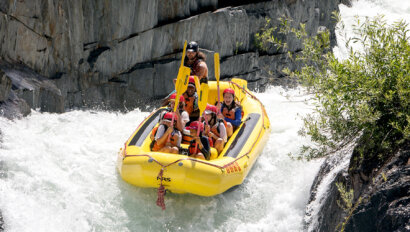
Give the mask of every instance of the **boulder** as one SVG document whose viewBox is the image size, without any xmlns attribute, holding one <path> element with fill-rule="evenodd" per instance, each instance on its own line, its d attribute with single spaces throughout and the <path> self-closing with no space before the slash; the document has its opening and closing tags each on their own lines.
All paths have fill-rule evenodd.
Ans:
<svg viewBox="0 0 410 232">
<path fill-rule="evenodd" d="M 26 105 L 34 109 L 40 109 L 41 111 L 61 113 L 64 112 L 64 99 L 59 88 L 57 88 L 53 81 L 38 74 L 28 67 L 24 65 L 16 63 L 11 63 L 4 61 L 0 61 L 0 67 L 11 81 L 12 85 L 12 89 L 9 97 L 6 105 L 14 104 L 18 106 L 17 108 L 22 109 L 21 113 L 26 116 L 28 111 Z M 18 114 L 15 110 L 11 115 L 15 113 Z"/>
<path fill-rule="evenodd" d="M 344 224 L 344 231 L 408 231 L 410 224 L 410 150 L 408 144 L 398 152 L 389 156 L 392 157 L 383 163 L 374 158 L 371 170 L 365 170 L 361 167 L 354 167 L 352 160 L 357 159 L 358 151 L 353 151 L 353 156 L 336 154 L 328 158 L 321 167 L 317 176 L 312 186 L 310 198 L 306 208 L 305 225 L 305 230 L 310 231 L 339 231 Z M 354 196 L 352 208 L 346 211 L 342 209 L 340 203 L 344 204 L 340 194 L 335 183 L 340 183 L 346 186 L 347 190 L 353 189 Z"/>
</svg>

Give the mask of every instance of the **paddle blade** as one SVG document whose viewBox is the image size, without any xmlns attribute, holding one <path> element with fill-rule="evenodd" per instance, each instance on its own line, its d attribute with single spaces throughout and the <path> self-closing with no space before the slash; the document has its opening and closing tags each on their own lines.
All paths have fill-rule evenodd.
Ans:
<svg viewBox="0 0 410 232">
<path fill-rule="evenodd" d="M 217 85 L 219 85 L 220 73 L 220 62 L 219 53 L 214 53 L 214 62 L 215 76 L 217 83 Z"/>
<path fill-rule="evenodd" d="M 182 54 L 180 67 L 183 67 L 184 65 L 184 61 L 186 54 L 187 41 L 185 40 L 183 49 L 183 53 Z"/>
<path fill-rule="evenodd" d="M 174 112 L 175 112 L 179 103 L 179 99 L 182 94 L 187 90 L 189 80 L 190 70 L 191 72 L 190 68 L 183 66 L 179 69 L 177 80 L 176 83 L 176 96 L 174 108 Z"/>
<path fill-rule="evenodd" d="M 209 88 L 208 84 L 204 83 L 201 84 L 200 92 L 198 94 L 198 107 L 200 111 L 200 116 L 201 116 L 206 108 L 208 99 L 208 92 Z"/>
</svg>

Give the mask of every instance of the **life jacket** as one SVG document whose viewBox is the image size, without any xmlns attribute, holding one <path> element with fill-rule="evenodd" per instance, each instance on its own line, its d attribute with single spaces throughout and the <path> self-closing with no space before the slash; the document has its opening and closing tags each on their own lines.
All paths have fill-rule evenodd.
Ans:
<svg viewBox="0 0 410 232">
<path fill-rule="evenodd" d="M 218 121 L 215 125 L 211 127 L 211 132 L 217 136 L 219 138 L 221 138 L 220 133 L 219 127 L 220 123 L 223 123 L 226 129 L 227 127 L 227 122 L 225 120 L 219 121 L 218 119 Z M 214 144 L 216 140 L 212 138 L 213 144 Z"/>
<path fill-rule="evenodd" d="M 156 139 L 155 141 L 155 136 L 158 130 L 159 126 L 155 126 L 151 134 L 151 137 L 152 141 L 150 145 L 151 150 L 153 151 L 157 151 L 164 147 L 166 143 L 161 144 L 163 145 L 158 145 Z M 174 130 L 171 134 L 170 141 L 172 145 L 176 146 L 178 142 L 178 136 L 177 132 L 178 132 L 175 128 Z M 164 130 L 165 132 L 168 128 L 167 126 L 162 124 L 165 128 Z"/>
<path fill-rule="evenodd" d="M 197 100 L 197 95 L 195 94 L 192 96 L 188 96 L 187 92 L 186 94 L 185 92 L 183 95 L 185 99 L 185 109 L 188 113 L 191 117 L 191 115 L 195 109 L 197 104 L 196 102 L 195 104 L 196 98 Z"/>
<path fill-rule="evenodd" d="M 201 152 L 199 148 L 199 144 L 197 147 L 196 142 L 197 141 L 192 141 L 194 142 L 191 142 L 188 148 L 189 153 L 190 155 L 197 154 L 200 152 Z M 209 142 L 210 142 L 210 147 L 213 147 L 213 143 L 211 138 L 207 137 Z M 203 154 L 207 160 L 210 158 L 205 154 Z M 196 152 L 195 153 L 195 148 L 197 148 Z"/>
<path fill-rule="evenodd" d="M 224 104 L 223 106 L 222 113 L 224 116 L 225 117 L 230 119 L 235 120 L 235 110 L 236 112 L 237 107 L 233 107 L 233 108 L 229 110 L 227 106 Z"/>
<path fill-rule="evenodd" d="M 189 144 L 193 139 L 194 138 L 190 135 L 183 134 L 182 137 L 182 143 L 185 144 Z"/>
<path fill-rule="evenodd" d="M 205 61 L 201 60 L 203 59 L 196 59 L 193 64 L 189 65 L 184 65 L 190 68 L 191 70 L 191 71 L 190 75 L 194 75 L 198 76 L 200 67 L 200 63 Z M 206 69 L 206 72 L 204 76 L 200 78 L 203 79 L 208 77 L 208 72 Z"/>
<path fill-rule="evenodd" d="M 229 110 L 227 105 L 224 102 L 222 105 L 222 113 L 224 116 L 225 117 L 230 119 L 235 120 L 235 113 L 238 108 L 241 108 L 241 106 L 236 103 L 235 102 L 235 106 L 231 109 Z M 244 111 L 242 110 L 241 110 L 241 115 L 242 119 L 244 115 Z"/>
</svg>

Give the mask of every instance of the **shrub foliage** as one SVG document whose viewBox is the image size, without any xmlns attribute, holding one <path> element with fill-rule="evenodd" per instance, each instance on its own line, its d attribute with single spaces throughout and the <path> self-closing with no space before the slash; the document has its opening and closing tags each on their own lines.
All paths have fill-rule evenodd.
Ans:
<svg viewBox="0 0 410 232">
<path fill-rule="evenodd" d="M 382 158 L 396 150 L 405 143 L 409 143 L 410 133 L 410 110 L 409 106 L 410 96 L 410 49 L 408 24 L 402 21 L 388 24 L 381 15 L 374 18 L 366 18 L 363 22 L 358 19 L 353 28 L 353 37 L 347 39 L 348 56 L 344 59 L 337 59 L 330 49 L 329 31 L 323 31 L 312 37 L 308 36 L 303 25 L 299 25 L 298 30 L 291 26 L 290 19 L 281 19 L 281 28 L 264 29 L 258 34 L 256 40 L 265 45 L 271 43 L 285 51 L 288 47 L 273 35 L 295 36 L 302 41 L 303 50 L 296 55 L 289 52 L 290 57 L 294 56 L 295 62 L 301 62 L 302 66 L 300 70 L 283 70 L 291 77 L 295 77 L 313 94 L 315 101 L 315 112 L 304 117 L 304 127 L 301 131 L 303 135 L 308 135 L 315 144 L 311 146 L 303 146 L 299 158 L 311 159 L 325 156 L 343 148 L 348 144 L 355 143 L 364 158 L 371 158 L 376 155 Z"/>
</svg>

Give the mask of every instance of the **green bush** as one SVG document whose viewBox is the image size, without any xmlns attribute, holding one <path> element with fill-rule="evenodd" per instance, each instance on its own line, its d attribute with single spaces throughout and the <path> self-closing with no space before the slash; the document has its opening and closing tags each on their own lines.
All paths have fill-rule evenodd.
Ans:
<svg viewBox="0 0 410 232">
<path fill-rule="evenodd" d="M 410 119 L 410 49 L 408 24 L 402 21 L 388 25 L 381 15 L 372 19 L 368 18 L 364 21 L 357 20 L 357 24 L 353 28 L 354 37 L 347 40 L 346 44 L 349 51 L 348 57 L 343 60 L 337 59 L 331 51 L 328 31 L 322 32 L 313 37 L 308 37 L 303 24 L 297 29 L 290 27 L 289 19 L 282 19 L 282 26 L 281 33 L 299 38 L 303 44 L 303 51 L 295 57 L 296 62 L 302 62 L 302 68 L 295 71 L 285 70 L 290 77 L 297 77 L 302 85 L 306 86 L 309 92 L 313 94 L 315 102 L 315 111 L 304 118 L 304 127 L 300 134 L 310 136 L 314 146 L 303 146 L 298 158 L 311 159 L 325 156 L 341 149 L 352 143 L 358 145 L 358 149 L 362 154 L 363 158 L 371 158 L 375 155 L 384 158 L 399 148 L 405 143 L 409 143 L 410 131 L 409 125 Z M 277 41 L 269 35 L 264 35 L 259 38 L 270 38 L 271 42 Z M 353 44 L 361 45 L 362 49 L 352 49 Z M 265 29 L 262 33 L 267 33 L 270 31 Z M 283 44 L 278 46 L 287 47 Z M 265 44 L 270 42 L 265 40 Z"/>
</svg>

